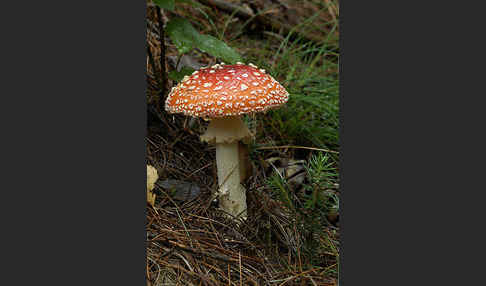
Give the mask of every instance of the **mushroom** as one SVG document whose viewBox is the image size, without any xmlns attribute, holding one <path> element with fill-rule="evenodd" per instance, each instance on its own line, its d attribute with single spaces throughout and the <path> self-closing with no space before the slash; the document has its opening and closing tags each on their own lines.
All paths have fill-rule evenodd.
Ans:
<svg viewBox="0 0 486 286">
<path fill-rule="evenodd" d="M 215 144 L 217 166 L 219 207 L 232 216 L 247 219 L 246 189 L 240 184 L 242 171 L 240 166 L 239 141 L 248 142 L 253 136 L 240 118 L 244 114 L 265 111 L 272 108 L 277 108 L 288 101 L 289 95 L 285 88 L 281 85 L 271 76 L 251 63 L 247 65 L 238 62 L 234 65 L 218 64 L 195 71 L 191 76 L 186 76 L 178 85 L 173 88 L 166 99 L 165 108 L 169 113 L 182 113 L 187 116 L 200 117 L 211 120 L 206 131 L 200 138 L 207 143 Z"/>
<path fill-rule="evenodd" d="M 150 204 L 150 205 L 154 206 L 155 202 L 155 194 L 151 191 L 153 190 L 155 186 L 155 182 L 159 179 L 157 171 L 153 166 L 147 164 L 147 200 Z"/>
</svg>

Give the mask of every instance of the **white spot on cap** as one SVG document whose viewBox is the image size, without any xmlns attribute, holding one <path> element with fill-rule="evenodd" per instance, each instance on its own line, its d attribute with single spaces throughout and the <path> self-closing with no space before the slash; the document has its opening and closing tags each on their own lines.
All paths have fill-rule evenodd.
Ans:
<svg viewBox="0 0 486 286">
<path fill-rule="evenodd" d="M 196 86 L 190 86 L 187 88 L 191 90 L 196 88 Z"/>
<path fill-rule="evenodd" d="M 210 68 L 209 73 L 215 73 L 215 70 L 211 69 Z"/>
<path fill-rule="evenodd" d="M 222 77 L 226 80 L 227 80 L 231 79 L 227 76 Z"/>
<path fill-rule="evenodd" d="M 222 89 L 224 87 L 220 86 L 215 87 L 213 90 L 216 90 L 214 91 Z"/>
<path fill-rule="evenodd" d="M 244 78 L 248 77 L 248 74 L 244 73 L 243 75 L 242 73 L 242 77 L 246 77 Z"/>
<path fill-rule="evenodd" d="M 243 91 L 245 90 L 248 89 L 248 86 L 244 84 L 241 84 L 240 88 L 242 92 Z"/>
<path fill-rule="evenodd" d="M 206 84 L 205 82 L 203 86 L 205 87 L 209 87 L 213 84 L 210 82 L 206 82 Z"/>
<path fill-rule="evenodd" d="M 259 84 L 259 83 L 255 81 L 256 82 L 252 82 L 252 83 L 254 86 L 258 86 Z"/>
</svg>

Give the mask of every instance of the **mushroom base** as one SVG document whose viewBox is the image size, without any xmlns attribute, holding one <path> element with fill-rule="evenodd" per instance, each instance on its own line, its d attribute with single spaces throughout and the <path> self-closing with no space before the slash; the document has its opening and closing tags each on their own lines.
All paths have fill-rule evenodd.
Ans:
<svg viewBox="0 0 486 286">
<path fill-rule="evenodd" d="M 218 175 L 218 194 L 220 207 L 225 211 L 232 216 L 247 219 L 246 189 L 240 184 L 240 168 L 238 160 L 239 159 L 238 142 L 234 142 L 232 143 L 224 143 L 216 144 L 216 156 Z"/>
</svg>

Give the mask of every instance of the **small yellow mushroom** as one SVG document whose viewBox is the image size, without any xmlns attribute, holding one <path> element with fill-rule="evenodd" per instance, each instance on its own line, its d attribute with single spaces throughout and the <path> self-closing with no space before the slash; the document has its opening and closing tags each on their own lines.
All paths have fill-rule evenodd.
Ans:
<svg viewBox="0 0 486 286">
<path fill-rule="evenodd" d="M 151 192 L 154 189 L 155 185 L 154 185 L 158 178 L 157 170 L 152 166 L 151 165 L 147 165 L 147 202 L 149 202 L 153 207 L 155 203 L 155 194 Z"/>
</svg>

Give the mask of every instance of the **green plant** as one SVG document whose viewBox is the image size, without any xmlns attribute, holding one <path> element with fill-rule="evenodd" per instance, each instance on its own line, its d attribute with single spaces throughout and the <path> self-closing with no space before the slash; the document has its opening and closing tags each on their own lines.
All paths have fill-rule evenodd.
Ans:
<svg viewBox="0 0 486 286">
<path fill-rule="evenodd" d="M 283 176 L 275 172 L 274 174 L 267 179 L 267 184 L 273 193 L 288 209 L 298 231 L 303 242 L 302 247 L 299 251 L 305 253 L 309 260 L 310 265 L 315 263 L 319 263 L 323 253 L 331 254 L 337 259 L 339 255 L 336 243 L 325 231 L 325 227 L 329 225 L 327 218 L 328 214 L 337 214 L 339 211 L 339 198 L 336 192 L 336 185 L 338 178 L 336 167 L 329 155 L 322 152 L 318 152 L 312 156 L 305 166 L 306 173 L 308 180 L 301 189 L 293 189 Z"/>
<path fill-rule="evenodd" d="M 322 152 L 318 152 L 317 155 L 313 155 L 305 167 L 310 183 L 305 185 L 305 195 L 306 199 L 304 204 L 306 209 L 310 209 L 323 208 L 326 213 L 331 212 L 339 212 L 339 198 L 334 190 L 338 177 L 334 164 L 330 159 L 329 155 Z"/>
<path fill-rule="evenodd" d="M 339 44 L 335 38 L 338 23 L 332 21 L 328 23 L 332 28 L 329 34 L 319 42 L 306 41 L 298 36 L 292 41 L 290 33 L 283 38 L 272 34 L 266 37 L 263 43 L 257 38 L 246 38 L 238 43 L 246 50 L 246 56 L 248 60 L 265 69 L 285 86 L 290 94 L 289 100 L 285 107 L 277 110 L 268 111 L 268 115 L 257 115 L 263 131 L 258 134 L 262 135 L 257 141 L 266 145 L 297 145 L 331 150 L 337 155 L 339 145 Z M 312 21 L 305 21 L 298 25 L 301 30 L 312 30 Z M 337 156 L 332 154 L 332 159 L 337 161 Z M 273 142 L 267 142 L 270 137 Z"/>
<path fill-rule="evenodd" d="M 295 144 L 307 146 L 312 145 L 320 148 L 331 149 L 336 149 L 338 145 L 339 107 L 339 78 L 337 74 L 329 74 L 328 69 L 337 68 L 337 64 L 327 59 L 330 52 L 325 44 L 318 47 L 304 44 L 290 49 L 282 54 L 282 59 L 278 61 L 274 70 L 277 77 L 285 77 L 284 83 L 291 95 L 286 109 L 272 111 L 269 124 L 272 129 L 279 129 L 281 134 L 286 134 L 285 140 L 291 139 Z"/>
<path fill-rule="evenodd" d="M 242 60 L 241 56 L 236 51 L 230 47 L 223 41 L 210 35 L 205 34 L 201 34 L 194 28 L 189 20 L 181 17 L 174 17 L 167 22 L 165 29 L 169 37 L 175 45 L 179 53 L 179 58 L 184 54 L 188 53 L 197 48 L 198 49 L 215 57 L 222 61 L 229 63 L 235 63 Z M 200 4 L 190 0 L 153 0 L 156 5 L 163 9 L 174 11 L 177 2 L 184 3 L 188 3 L 194 6 L 198 6 Z M 179 81 L 186 75 L 190 74 L 195 70 L 187 68 L 170 72 L 169 77 L 174 80 Z"/>
</svg>

